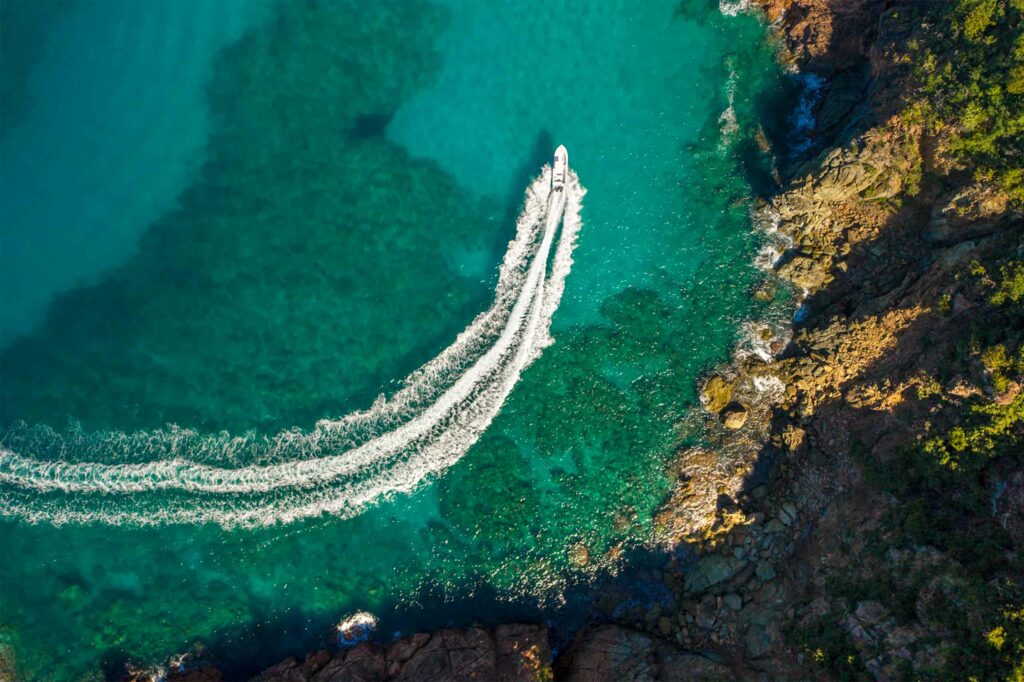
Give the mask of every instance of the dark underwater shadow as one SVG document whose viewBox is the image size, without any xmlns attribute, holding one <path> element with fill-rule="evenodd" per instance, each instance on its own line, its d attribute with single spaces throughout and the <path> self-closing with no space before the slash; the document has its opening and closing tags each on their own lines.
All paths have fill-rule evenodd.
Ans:
<svg viewBox="0 0 1024 682">
<path fill-rule="evenodd" d="M 384 644 L 416 632 L 480 625 L 488 627 L 511 622 L 545 623 L 550 627 L 553 651 L 565 648 L 580 629 L 592 623 L 628 621 L 631 610 L 646 610 L 652 605 L 669 605 L 673 595 L 661 578 L 666 567 L 688 562 L 694 556 L 683 546 L 670 551 L 636 546 L 624 552 L 618 569 L 613 573 L 603 569 L 593 576 L 569 578 L 559 598 L 546 600 L 530 596 L 511 597 L 493 588 L 482 575 L 470 578 L 455 592 L 428 578 L 414 594 L 389 601 L 373 610 L 379 621 L 371 641 Z M 178 651 L 197 652 L 193 666 L 213 664 L 222 671 L 224 680 L 245 680 L 287 657 L 321 649 L 334 651 L 340 648 L 335 626 L 343 618 L 359 610 L 359 604 L 349 604 L 330 611 L 290 609 L 282 613 L 260 612 L 252 622 L 220 630 L 199 643 L 193 638 L 182 638 Z M 136 663 L 128 652 L 112 648 L 102 653 L 102 671 L 108 679 L 123 679 L 129 664 Z"/>
</svg>

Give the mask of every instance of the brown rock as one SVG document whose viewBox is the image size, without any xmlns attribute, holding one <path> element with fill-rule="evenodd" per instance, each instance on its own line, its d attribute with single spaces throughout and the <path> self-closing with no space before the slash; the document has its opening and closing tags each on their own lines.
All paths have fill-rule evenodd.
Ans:
<svg viewBox="0 0 1024 682">
<path fill-rule="evenodd" d="M 717 413 L 724 409 L 731 401 L 734 389 L 732 384 L 719 375 L 714 375 L 708 379 L 703 388 L 701 394 L 702 402 L 707 410 L 712 413 Z"/>
<path fill-rule="evenodd" d="M 351 649 L 338 653 L 325 667 L 310 678 L 314 682 L 375 682 L 386 679 L 386 672 L 385 653 L 382 647 L 364 642 Z"/>
<path fill-rule="evenodd" d="M 527 681 L 543 680 L 551 667 L 552 657 L 547 628 L 539 625 L 512 624 L 498 626 L 495 631 L 496 651 L 496 674 L 498 680 L 522 680 Z"/>
<path fill-rule="evenodd" d="M 663 616 L 658 619 L 658 630 L 661 635 L 666 637 L 670 635 L 673 631 L 673 627 L 672 623 L 669 618 Z"/>
<path fill-rule="evenodd" d="M 1003 220 L 1014 217 L 1009 210 L 1010 199 L 1006 194 L 986 185 L 976 184 L 952 191 L 934 205 L 926 232 L 927 238 L 933 241 L 946 244 L 958 242 L 991 234 Z"/>
<path fill-rule="evenodd" d="M 742 428 L 747 421 L 748 411 L 746 407 L 736 401 L 728 405 L 721 413 L 723 425 L 728 429 L 735 430 Z"/>
<path fill-rule="evenodd" d="M 547 628 L 540 625 L 511 624 L 499 626 L 492 632 L 480 627 L 442 630 L 435 633 L 420 633 L 400 639 L 387 647 L 367 643 L 336 653 L 332 659 L 327 651 L 310 654 L 302 664 L 292 657 L 261 673 L 255 680 L 259 682 L 374 682 L 395 680 L 451 682 L 458 680 L 490 680 L 534 682 L 550 675 L 551 657 Z M 208 682 L 204 678 L 194 682 Z"/>
</svg>

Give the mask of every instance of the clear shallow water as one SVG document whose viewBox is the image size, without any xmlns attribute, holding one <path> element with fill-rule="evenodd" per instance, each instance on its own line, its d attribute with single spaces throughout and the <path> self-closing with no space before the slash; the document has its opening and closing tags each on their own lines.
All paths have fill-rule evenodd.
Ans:
<svg viewBox="0 0 1024 682">
<path fill-rule="evenodd" d="M 668 487 L 664 467 L 682 435 L 677 425 L 694 401 L 693 382 L 701 371 L 726 355 L 740 322 L 757 314 L 747 294 L 756 277 L 742 163 L 763 92 L 778 83 L 761 27 L 751 17 L 722 18 L 714 4 L 606 3 L 582 11 L 554 3 L 409 2 L 384 6 L 286 4 L 218 56 L 199 116 L 209 116 L 205 155 L 176 204 L 150 223 L 138 224 L 138 252 L 88 285 L 54 299 L 44 323 L 1 355 L 3 446 L 29 457 L 90 459 L 68 445 L 77 430 L 151 432 L 169 422 L 201 432 L 272 433 L 361 409 L 441 350 L 493 299 L 497 273 L 529 180 L 561 142 L 587 190 L 575 263 L 552 326 L 555 342 L 523 375 L 497 419 L 465 457 L 410 495 L 395 495 L 347 520 L 326 517 L 263 529 L 225 529 L 217 525 L 132 526 L 24 524 L 11 509 L 39 502 L 100 510 L 132 501 L 1 487 L 10 517 L 0 527 L 9 560 L 0 569 L 0 619 L 25 674 L 32 679 L 74 679 L 131 659 L 148 664 L 199 641 L 243 671 L 315 644 L 331 622 L 358 608 L 382 615 L 384 632 L 506 616 L 568 618 L 587 602 L 583 585 L 650 534 L 650 514 Z M 723 136 L 731 93 L 739 130 Z M 44 182 L 3 156 L 4 172 Z M 125 231 L 97 229 L 95 240 L 119 242 Z M 254 463 L 244 447 L 229 458 L 236 467 Z M 110 453 L 108 464 L 138 459 L 138 452 Z M 585 567 L 569 563 L 583 546 L 591 559 Z M 162 164 L 152 182 L 172 184 Z M 30 427 L 39 423 L 57 428 L 57 436 Z"/>
<path fill-rule="evenodd" d="M 3 102 L 0 106 L 0 195 L 4 228 L 0 236 L 3 267 L 0 271 L 0 343 L 29 330 L 43 315 L 48 298 L 125 259 L 132 252 L 142 230 L 168 208 L 202 162 L 202 150 L 208 130 L 204 92 L 216 52 L 269 15 L 269 3 L 258 0 L 227 0 L 209 3 L 177 2 L 55 2 L 51 0 L 4 1 L 3 8 Z"/>
</svg>

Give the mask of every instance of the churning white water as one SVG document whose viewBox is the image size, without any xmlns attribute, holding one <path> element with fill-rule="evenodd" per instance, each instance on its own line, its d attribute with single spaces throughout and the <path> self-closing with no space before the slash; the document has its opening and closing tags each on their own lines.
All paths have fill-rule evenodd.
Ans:
<svg viewBox="0 0 1024 682">
<path fill-rule="evenodd" d="M 551 169 L 547 165 L 527 189 L 524 206 L 501 266 L 493 305 L 477 317 L 447 348 L 404 380 L 401 389 L 388 399 L 381 396 L 371 408 L 334 420 L 320 420 L 311 431 L 289 430 L 273 436 L 204 434 L 174 427 L 150 432 L 62 435 L 42 428 L 20 436 L 18 450 L 0 442 L 0 516 L 55 523 L 103 522 L 112 524 L 217 523 L 226 526 L 260 526 L 325 514 L 352 516 L 385 496 L 409 492 L 462 457 L 495 418 L 525 368 L 551 343 L 550 322 L 559 304 L 572 263 L 584 190 L 571 170 L 564 192 L 551 192 Z M 24 442 L 39 446 L 26 451 Z M 59 456 L 73 451 L 73 459 Z"/>
</svg>

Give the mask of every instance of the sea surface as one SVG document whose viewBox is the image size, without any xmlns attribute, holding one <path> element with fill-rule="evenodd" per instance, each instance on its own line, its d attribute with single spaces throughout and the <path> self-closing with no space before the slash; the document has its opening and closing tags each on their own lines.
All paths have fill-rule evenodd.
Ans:
<svg viewBox="0 0 1024 682">
<path fill-rule="evenodd" d="M 98 679 L 190 650 L 242 675 L 330 641 L 333 624 L 359 610 L 379 617 L 378 636 L 477 621 L 537 618 L 568 630 L 591 612 L 601 585 L 656 557 L 652 515 L 670 488 L 673 453 L 700 436 L 689 427 L 697 378 L 734 349 L 745 323 L 764 313 L 750 294 L 764 276 L 753 263 L 763 240 L 750 219 L 755 190 L 769 176 L 765 145 L 782 139 L 790 82 L 777 66 L 764 24 L 705 0 L 630 2 L 407 0 L 392 2 L 15 2 L 4 0 L 0 147 L 0 650 L 28 681 Z M 549 227 L 550 158 L 559 143 L 568 147 L 571 169 L 564 223 Z"/>
</svg>

